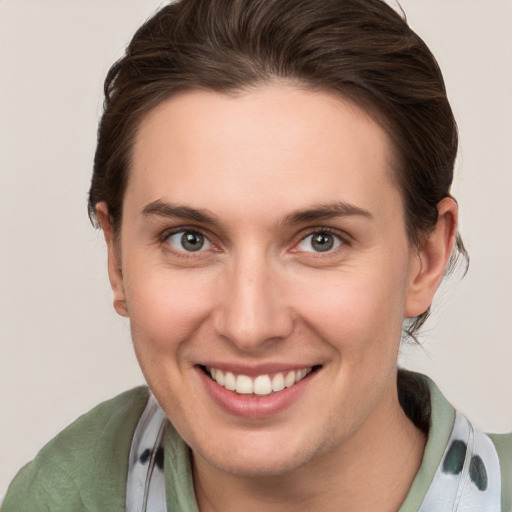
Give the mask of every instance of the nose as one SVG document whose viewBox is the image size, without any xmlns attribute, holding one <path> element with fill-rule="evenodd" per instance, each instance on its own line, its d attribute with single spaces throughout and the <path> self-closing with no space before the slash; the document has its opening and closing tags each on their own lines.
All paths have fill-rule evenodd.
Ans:
<svg viewBox="0 0 512 512">
<path fill-rule="evenodd" d="M 218 335 L 228 340 L 241 351 L 258 353 L 269 349 L 273 344 L 290 336 L 294 327 L 294 321 L 292 312 L 287 300 L 282 276 L 278 268 L 274 268 L 266 258 L 246 256 L 237 258 L 233 264 L 224 274 L 224 282 L 220 289 L 220 293 L 218 305 L 214 314 L 214 325 Z"/>
</svg>

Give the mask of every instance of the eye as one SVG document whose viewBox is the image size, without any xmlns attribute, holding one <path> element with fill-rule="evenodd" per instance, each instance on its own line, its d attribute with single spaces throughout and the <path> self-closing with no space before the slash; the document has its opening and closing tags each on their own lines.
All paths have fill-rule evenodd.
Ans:
<svg viewBox="0 0 512 512">
<path fill-rule="evenodd" d="M 180 252 L 197 252 L 203 250 L 212 249 L 212 243 L 200 232 L 192 230 L 182 230 L 173 233 L 166 238 L 166 242 L 174 249 Z"/>
<path fill-rule="evenodd" d="M 317 231 L 308 235 L 301 240 L 297 246 L 297 250 L 305 252 L 315 252 L 324 253 L 337 248 L 343 243 L 340 237 L 333 233 L 325 230 Z"/>
</svg>

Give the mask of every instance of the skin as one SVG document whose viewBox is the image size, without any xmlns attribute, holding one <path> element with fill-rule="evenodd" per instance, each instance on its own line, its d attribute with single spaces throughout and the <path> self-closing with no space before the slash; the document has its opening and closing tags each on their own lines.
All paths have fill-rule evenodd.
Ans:
<svg viewBox="0 0 512 512">
<path fill-rule="evenodd" d="M 405 497 L 421 461 L 425 440 L 399 407 L 396 388 L 396 363 L 403 318 L 415 316 L 428 309 L 452 249 L 457 220 L 456 204 L 449 198 L 440 202 L 438 226 L 420 247 L 411 247 L 406 235 L 401 194 L 393 180 L 393 151 L 385 131 L 358 107 L 331 93 L 305 90 L 286 84 L 269 84 L 245 92 L 229 95 L 205 91 L 182 92 L 154 108 L 143 120 L 136 138 L 119 236 L 113 233 L 105 203 L 96 207 L 109 249 L 109 271 L 117 312 L 130 318 L 135 351 L 148 384 L 173 424 L 192 449 L 195 489 L 201 511 L 270 510 L 397 510 Z M 213 399 L 199 365 L 240 369 L 257 374 L 279 365 L 291 368 L 317 367 L 303 382 L 295 399 L 274 414 L 252 417 L 229 412 Z M 205 244 L 200 251 L 187 252 L 181 244 L 182 232 L 192 229 L 205 235 Z M 312 232 L 322 232 L 335 243 L 332 249 L 321 253 L 312 243 Z"/>
</svg>

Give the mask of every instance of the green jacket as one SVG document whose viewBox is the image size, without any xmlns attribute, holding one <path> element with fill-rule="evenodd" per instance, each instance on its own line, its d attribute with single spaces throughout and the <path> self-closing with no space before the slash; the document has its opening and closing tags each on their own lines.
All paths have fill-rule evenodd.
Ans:
<svg viewBox="0 0 512 512">
<path fill-rule="evenodd" d="M 125 393 L 98 406 L 77 420 L 43 448 L 35 459 L 20 471 L 10 486 L 0 512 L 86 512 L 121 512 L 125 510 L 125 492 L 129 452 L 133 434 L 140 416 L 147 402 L 148 390 L 142 387 Z M 453 424 L 455 411 L 432 382 L 427 378 L 419 376 L 429 388 L 431 410 L 429 435 L 422 463 L 406 499 L 399 512 L 413 512 L 418 510 L 444 454 Z M 170 428 L 166 439 L 165 456 L 166 494 L 168 511 L 198 512 L 193 489 L 189 450 L 174 429 Z M 502 475 L 502 512 L 512 512 L 512 435 L 491 435 L 499 456 Z"/>
</svg>

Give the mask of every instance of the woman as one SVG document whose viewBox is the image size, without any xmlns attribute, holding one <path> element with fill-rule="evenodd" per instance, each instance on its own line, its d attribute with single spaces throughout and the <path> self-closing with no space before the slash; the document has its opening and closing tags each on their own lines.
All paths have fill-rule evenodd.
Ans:
<svg viewBox="0 0 512 512">
<path fill-rule="evenodd" d="M 397 357 L 403 329 L 413 337 L 425 319 L 446 268 L 465 249 L 457 235 L 457 205 L 449 194 L 458 142 L 456 128 L 437 64 L 426 46 L 395 12 L 379 0 L 253 1 L 186 0 L 167 6 L 139 29 L 125 55 L 109 72 L 90 195 L 90 215 L 103 229 L 108 248 L 109 272 L 117 313 L 129 318 L 135 350 L 150 390 L 137 389 L 98 407 L 59 435 L 15 480 L 3 506 L 5 510 L 278 510 L 510 510 L 511 437 L 483 435 L 446 402 L 434 384 L 423 376 L 397 372 Z"/>
</svg>

